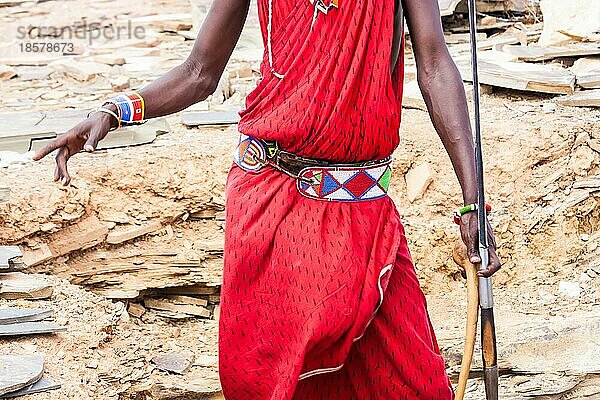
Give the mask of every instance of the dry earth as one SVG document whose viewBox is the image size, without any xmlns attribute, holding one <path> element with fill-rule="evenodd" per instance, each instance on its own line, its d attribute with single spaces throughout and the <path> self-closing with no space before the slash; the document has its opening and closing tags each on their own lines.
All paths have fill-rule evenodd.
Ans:
<svg viewBox="0 0 600 400">
<path fill-rule="evenodd" d="M 31 249 L 60 240 L 65 248 L 78 240 L 68 227 L 90 221 L 108 231 L 160 220 L 163 228 L 118 246 L 96 241 L 84 250 L 75 250 L 35 267 L 31 271 L 47 274 L 56 287 L 52 299 L 35 305 L 52 305 L 58 312 L 57 322 L 70 328 L 67 332 L 47 337 L 0 340 L 0 354 L 41 352 L 47 355 L 46 375 L 63 385 L 59 391 L 36 395 L 35 399 L 165 399 L 208 398 L 199 394 L 218 391 L 216 363 L 216 320 L 195 318 L 179 321 L 162 318 L 149 310 L 139 318 L 127 314 L 127 301 L 110 301 L 101 296 L 114 284 L 142 279 L 133 269 L 116 272 L 113 284 L 100 277 L 106 257 L 123 260 L 144 254 L 174 252 L 180 258 L 203 264 L 197 281 L 219 283 L 219 258 L 207 258 L 206 243 L 223 239 L 223 223 L 218 219 L 189 218 L 195 214 L 222 206 L 224 183 L 236 137 L 236 127 L 189 129 L 183 126 L 178 115 L 167 118 L 172 130 L 149 145 L 104 151 L 75 157 L 70 164 L 74 180 L 68 189 L 52 183 L 53 163 L 49 158 L 38 164 L 24 163 L 0 169 L 0 183 L 11 186 L 11 202 L 0 204 L 0 244 L 19 244 Z M 503 269 L 495 276 L 503 399 L 600 399 L 600 358 L 594 336 L 600 321 L 600 192 L 590 191 L 582 196 L 582 182 L 600 176 L 600 110 L 557 107 L 551 97 L 497 89 L 482 99 L 487 188 Z M 458 234 L 450 213 L 460 202 L 460 192 L 449 161 L 425 111 L 405 110 L 401 132 L 402 141 L 395 155 L 391 194 L 401 213 L 418 273 L 429 301 L 431 316 L 447 358 L 450 375 L 455 380 L 463 338 L 465 299 L 464 282 L 452 260 L 451 251 Z M 1 110 L 8 111 L 31 109 L 54 110 L 62 107 L 63 97 L 89 108 L 111 93 L 103 76 L 82 84 L 60 74 L 43 81 L 23 82 L 18 79 L 2 82 Z M 149 361 L 153 356 L 175 350 L 195 353 L 194 368 L 183 377 L 156 371 Z M 405 173 L 422 162 L 431 163 L 435 180 L 421 199 L 411 203 L 406 199 Z M 191 45 L 173 34 L 159 33 L 160 49 L 172 59 L 182 58 Z M 187 11 L 187 2 L 146 2 L 149 8 L 163 12 Z M 469 399 L 482 399 L 482 383 L 475 371 L 469 387 Z M 575 295 L 558 290 L 561 282 L 576 282 L 582 291 Z M 90 13 L 109 14 L 107 1 L 91 7 Z M 36 12 L 52 13 L 53 1 L 40 4 Z M 0 301 L 0 306 L 28 304 L 24 301 Z M 134 86 L 149 81 L 148 77 L 134 82 Z"/>
</svg>

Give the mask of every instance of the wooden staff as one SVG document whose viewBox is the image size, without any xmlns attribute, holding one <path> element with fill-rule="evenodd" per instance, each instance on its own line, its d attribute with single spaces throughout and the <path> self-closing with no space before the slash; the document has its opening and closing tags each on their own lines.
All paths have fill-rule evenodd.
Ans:
<svg viewBox="0 0 600 400">
<path fill-rule="evenodd" d="M 480 121 L 480 98 L 478 72 L 476 11 L 475 0 L 468 0 L 469 11 L 471 46 L 475 124 L 475 143 L 476 169 L 478 189 L 478 213 L 479 231 L 478 231 L 480 263 L 479 268 L 484 269 L 488 268 L 489 261 L 486 206 L 484 184 L 484 175 Z M 487 400 L 498 400 L 498 379 L 497 352 L 493 305 L 492 278 L 478 277 L 480 314 L 481 318 L 481 342 L 483 361 L 484 380 Z"/>
<path fill-rule="evenodd" d="M 455 262 L 465 270 L 467 278 L 467 317 L 465 337 L 464 348 L 455 400 L 463 400 L 470 371 L 476 339 L 479 305 L 477 271 L 477 267 L 469 261 L 466 247 L 461 240 L 458 240 L 455 245 L 453 256 Z"/>
</svg>

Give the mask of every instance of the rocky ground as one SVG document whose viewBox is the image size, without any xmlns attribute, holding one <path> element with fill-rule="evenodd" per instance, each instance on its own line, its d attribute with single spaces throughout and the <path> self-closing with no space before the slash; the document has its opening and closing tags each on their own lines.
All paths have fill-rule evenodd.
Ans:
<svg viewBox="0 0 600 400">
<path fill-rule="evenodd" d="M 54 254 L 29 270 L 47 275 L 56 288 L 52 300 L 35 303 L 54 307 L 58 313 L 57 322 L 69 330 L 52 336 L 0 341 L 0 353 L 46 353 L 46 374 L 62 386 L 61 390 L 32 397 L 42 399 L 177 399 L 218 397 L 216 332 L 218 308 L 212 310 L 212 318 L 170 319 L 148 308 L 141 316 L 131 309 L 163 286 L 187 285 L 197 282 L 218 285 L 223 233 L 222 211 L 224 183 L 236 138 L 236 126 L 187 129 L 176 114 L 167 119 L 172 130 L 148 145 L 110 150 L 74 157 L 69 166 L 75 181 L 67 189 L 52 183 L 53 161 L 14 163 L 0 170 L 0 183 L 11 187 L 11 201 L 0 204 L 0 244 L 18 244 L 37 258 L 45 246 L 71 249 L 63 254 Z M 482 97 L 482 111 L 488 195 L 503 268 L 494 278 L 503 399 L 600 399 L 600 352 L 596 336 L 600 320 L 600 191 L 600 110 L 559 107 L 550 96 L 496 89 Z M 460 191 L 449 161 L 425 111 L 412 109 L 404 111 L 400 147 L 396 150 L 391 192 L 404 222 L 416 266 L 452 379 L 456 380 L 464 335 L 465 283 L 450 255 L 458 234 L 450 213 L 461 203 Z M 82 83 L 61 72 L 54 72 L 48 78 L 26 82 L 18 77 L 2 82 L 1 110 L 56 110 L 65 106 L 91 107 L 112 93 L 111 76 L 101 75 Z M 225 106 L 238 107 L 257 74 L 245 78 L 239 73 L 255 66 L 251 34 L 243 38 L 238 58 L 231 63 Z M 156 370 L 150 358 L 173 351 L 194 353 L 194 366 L 181 377 Z M 405 173 L 426 162 L 431 166 L 433 182 L 421 197 L 410 203 L 406 195 Z M 156 31 L 162 58 L 180 60 L 193 43 L 176 34 Z M 163 263 L 147 259 L 169 253 L 191 265 L 183 276 L 150 273 L 142 267 Z M 159 223 L 150 233 L 119 244 L 107 243 L 107 232 Z M 483 399 L 477 353 L 468 395 L 469 399 Z M 188 12 L 187 2 L 148 2 L 147 6 L 162 12 Z M 109 15 L 108 2 L 90 5 L 92 14 Z M 42 3 L 36 11 L 52 16 L 54 2 Z M 132 88 L 151 80 L 151 75 L 131 80 Z M 0 306 L 28 305 L 27 301 L 0 301 Z M 205 107 L 224 107 L 215 97 Z M 82 233 L 99 235 L 82 244 Z M 249 33 L 256 32 L 255 20 L 250 19 Z M 9 11 L 2 18 L 22 18 Z"/>
</svg>

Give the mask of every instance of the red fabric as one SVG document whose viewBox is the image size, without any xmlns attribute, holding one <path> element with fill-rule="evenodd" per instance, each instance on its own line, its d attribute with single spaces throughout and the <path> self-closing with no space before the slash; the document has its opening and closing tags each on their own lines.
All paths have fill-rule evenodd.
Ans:
<svg viewBox="0 0 600 400">
<path fill-rule="evenodd" d="M 418 285 L 399 216 L 390 197 L 355 203 L 325 202 L 308 199 L 298 193 L 293 179 L 268 167 L 253 175 L 233 166 L 228 178 L 226 236 L 219 346 L 221 383 L 226 400 L 359 400 L 422 399 L 448 400 L 453 396 L 428 318 L 424 297 Z M 318 18 L 311 32 L 313 8 L 308 0 L 273 0 L 273 56 L 275 71 L 286 75 L 282 80 L 272 75 L 266 53 L 261 70 L 263 78 L 249 97 L 238 129 L 245 134 L 278 141 L 283 149 L 309 157 L 345 162 L 379 159 L 389 156 L 397 145 L 403 68 L 390 72 L 394 1 L 341 2 L 340 8 Z M 268 0 L 259 0 L 259 14 L 266 41 Z"/>
</svg>

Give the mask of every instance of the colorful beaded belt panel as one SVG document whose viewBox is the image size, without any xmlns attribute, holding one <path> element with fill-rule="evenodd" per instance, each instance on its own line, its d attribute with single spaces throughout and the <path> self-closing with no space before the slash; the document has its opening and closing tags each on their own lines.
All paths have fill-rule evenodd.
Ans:
<svg viewBox="0 0 600 400">
<path fill-rule="evenodd" d="M 234 161 L 239 167 L 248 172 L 257 173 L 265 166 L 271 166 L 292 177 L 296 180 L 296 186 L 299 193 L 308 198 L 325 201 L 333 201 L 352 202 L 372 200 L 385 197 L 388 191 L 391 175 L 391 159 L 371 162 L 359 166 L 347 164 L 320 166 L 309 166 L 301 170 L 297 175 L 282 168 L 271 160 L 277 155 L 269 154 L 271 149 L 267 149 L 261 140 L 241 134 L 239 143 L 234 154 Z"/>
<path fill-rule="evenodd" d="M 389 160 L 384 163 L 361 168 L 337 166 L 325 167 L 309 167 L 301 171 L 297 180 L 297 189 L 304 196 L 312 199 L 330 201 L 341 201 L 352 202 L 378 199 L 386 196 L 389 186 L 391 174 L 391 161 Z M 307 182 L 312 179 L 312 183 Z"/>
</svg>

